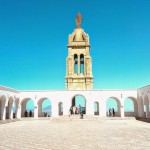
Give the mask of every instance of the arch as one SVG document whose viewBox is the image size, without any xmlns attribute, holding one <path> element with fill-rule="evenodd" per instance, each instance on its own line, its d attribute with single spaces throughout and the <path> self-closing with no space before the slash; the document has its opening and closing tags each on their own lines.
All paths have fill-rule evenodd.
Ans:
<svg viewBox="0 0 150 150">
<path fill-rule="evenodd" d="M 150 118 L 150 113 L 149 108 L 150 110 L 149 106 L 150 104 L 149 99 L 147 95 L 145 95 L 144 100 L 144 108 L 145 116 L 146 118 Z"/>
<path fill-rule="evenodd" d="M 79 106 L 80 104 L 83 114 L 86 114 L 86 100 L 84 96 L 79 94 L 78 94 L 74 96 L 73 97 L 71 100 L 71 106 L 74 107 L 74 106 L 78 108 L 79 108 Z M 78 113 L 77 111 L 76 113 Z"/>
<path fill-rule="evenodd" d="M 31 117 L 34 117 L 34 101 L 30 98 L 24 98 L 21 103 L 21 109 L 22 107 L 21 112 L 21 117 L 29 117 L 30 115 L 30 110 L 31 112 Z M 27 112 L 27 115 L 25 115 L 25 112 Z"/>
<path fill-rule="evenodd" d="M 132 97 L 127 97 L 124 101 L 124 116 L 127 117 L 137 117 L 138 115 L 138 103 L 136 98 Z"/>
<path fill-rule="evenodd" d="M 78 55 L 76 54 L 74 54 L 74 73 L 77 74 L 78 74 Z"/>
<path fill-rule="evenodd" d="M 73 41 L 76 41 L 76 34 L 73 38 Z"/>
<path fill-rule="evenodd" d="M 63 115 L 63 102 L 59 102 L 58 105 L 58 114 L 59 116 Z"/>
<path fill-rule="evenodd" d="M 94 104 L 94 115 L 99 115 L 99 102 L 95 101 Z"/>
<path fill-rule="evenodd" d="M 52 103 L 50 99 L 48 98 L 41 98 L 39 99 L 37 105 L 38 103 L 38 117 L 49 117 L 53 114 L 51 114 L 52 107 Z"/>
<path fill-rule="evenodd" d="M 83 74 L 84 74 L 84 55 L 82 53 L 80 56 L 80 73 Z"/>
<path fill-rule="evenodd" d="M 6 101 L 6 96 L 2 95 L 0 98 L 0 120 L 6 119 L 4 117 L 5 113 L 5 109 Z"/>
<path fill-rule="evenodd" d="M 85 38 L 83 34 L 82 35 L 82 40 L 85 41 Z"/>
<path fill-rule="evenodd" d="M 109 97 L 108 99 L 107 97 L 106 104 L 106 114 L 107 116 L 111 116 L 113 115 L 109 115 L 109 109 L 115 108 L 114 109 L 115 113 L 114 116 L 117 117 L 121 117 L 121 104 L 120 100 L 116 97 Z"/>
</svg>

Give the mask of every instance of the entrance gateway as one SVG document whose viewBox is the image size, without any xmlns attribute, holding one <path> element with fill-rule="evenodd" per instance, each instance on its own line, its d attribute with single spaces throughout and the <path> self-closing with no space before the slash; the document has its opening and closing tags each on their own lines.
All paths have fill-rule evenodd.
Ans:
<svg viewBox="0 0 150 150">
<path fill-rule="evenodd" d="M 17 90 L 2 86 L 0 86 L 0 118 L 1 120 L 17 118 L 19 119 L 24 116 L 25 111 L 28 100 L 33 100 L 33 118 L 43 117 L 42 106 L 42 102 L 45 100 L 49 100 L 51 104 L 51 116 L 56 117 L 62 115 L 68 115 L 69 107 L 76 105 L 76 97 L 80 96 L 84 98 L 84 106 L 85 114 L 92 116 L 97 115 L 101 117 L 107 117 L 107 111 L 106 106 L 108 99 L 112 99 L 116 101 L 117 108 L 116 112 L 116 116 L 122 117 L 127 116 L 134 116 L 150 118 L 150 113 L 149 109 L 150 103 L 150 86 L 146 86 L 140 89 L 126 90 L 122 89 L 118 90 L 93 90 L 93 84 L 92 63 L 92 59 L 90 55 L 90 49 L 89 36 L 84 31 L 81 27 L 82 17 L 79 12 L 76 17 L 76 27 L 74 31 L 68 38 L 68 46 L 67 44 L 68 51 L 68 55 L 66 61 L 66 73 L 65 82 L 66 90 L 49 91 L 41 91 L 43 90 L 35 91 L 36 90 L 31 91 L 27 90 L 25 91 Z M 134 108 L 134 112 L 124 112 L 125 101 L 128 97 L 133 102 Z M 16 107 L 14 112 L 13 109 L 15 103 Z M 96 107 L 96 111 L 94 111 L 94 107 Z"/>
</svg>

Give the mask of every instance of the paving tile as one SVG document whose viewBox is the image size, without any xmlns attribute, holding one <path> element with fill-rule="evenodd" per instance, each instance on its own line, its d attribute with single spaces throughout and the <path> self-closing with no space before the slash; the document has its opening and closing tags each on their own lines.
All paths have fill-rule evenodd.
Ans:
<svg viewBox="0 0 150 150">
<path fill-rule="evenodd" d="M 32 120 L 28 121 L 26 120 L 4 124 L 0 124 L 0 136 L 1 134 L 0 143 L 0 150 L 80 150 L 78 149 L 85 150 L 118 150 L 150 150 L 150 123 L 141 122 L 136 120 L 116 120 L 118 119 L 108 120 L 100 119 L 86 118 L 82 120 L 77 117 L 61 117 L 59 118 L 54 118 L 50 120 Z"/>
</svg>

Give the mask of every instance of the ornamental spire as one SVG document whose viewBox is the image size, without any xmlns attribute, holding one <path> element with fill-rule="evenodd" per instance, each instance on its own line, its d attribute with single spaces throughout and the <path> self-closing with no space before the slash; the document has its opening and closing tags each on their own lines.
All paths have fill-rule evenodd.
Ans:
<svg viewBox="0 0 150 150">
<path fill-rule="evenodd" d="M 82 17 L 80 13 L 78 13 L 76 17 L 76 28 L 81 28 Z"/>
</svg>

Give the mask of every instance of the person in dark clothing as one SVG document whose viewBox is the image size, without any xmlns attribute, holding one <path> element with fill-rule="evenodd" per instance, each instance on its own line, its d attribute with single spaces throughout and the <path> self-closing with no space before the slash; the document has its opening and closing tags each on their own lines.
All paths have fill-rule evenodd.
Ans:
<svg viewBox="0 0 150 150">
<path fill-rule="evenodd" d="M 25 117 L 27 117 L 27 109 L 24 114 Z"/>
<path fill-rule="evenodd" d="M 81 112 L 80 115 L 80 119 L 83 119 L 83 112 Z"/>
<path fill-rule="evenodd" d="M 32 113 L 31 109 L 29 113 L 30 117 L 32 117 Z"/>
<path fill-rule="evenodd" d="M 113 107 L 112 110 L 113 118 L 115 115 L 115 111 Z"/>
<path fill-rule="evenodd" d="M 113 115 L 112 114 L 112 111 L 110 107 L 109 109 L 109 116 Z"/>
<path fill-rule="evenodd" d="M 83 119 L 83 113 L 81 105 L 79 105 L 79 109 L 80 119 Z"/>
<path fill-rule="evenodd" d="M 73 107 L 71 105 L 70 109 L 70 113 L 72 116 L 73 112 Z"/>
</svg>

